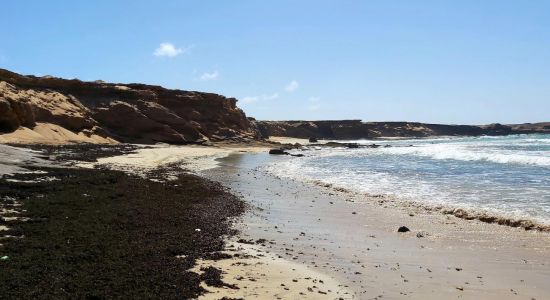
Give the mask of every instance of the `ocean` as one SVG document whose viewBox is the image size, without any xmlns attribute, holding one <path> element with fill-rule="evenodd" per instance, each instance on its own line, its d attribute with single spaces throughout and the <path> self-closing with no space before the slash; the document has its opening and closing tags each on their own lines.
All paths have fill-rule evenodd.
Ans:
<svg viewBox="0 0 550 300">
<path fill-rule="evenodd" d="M 514 220 L 531 220 L 546 226 L 550 225 L 550 134 L 534 134 L 497 137 L 456 137 L 425 139 L 395 140 L 370 140 L 348 141 L 363 144 L 377 143 L 383 147 L 354 149 L 340 148 L 312 147 L 307 151 L 302 151 L 305 157 L 284 157 L 273 160 L 263 168 L 274 175 L 301 181 L 324 183 L 371 195 L 385 195 L 409 203 L 413 202 L 426 207 L 443 207 L 451 209 L 461 208 L 466 210 L 487 213 Z"/>
</svg>

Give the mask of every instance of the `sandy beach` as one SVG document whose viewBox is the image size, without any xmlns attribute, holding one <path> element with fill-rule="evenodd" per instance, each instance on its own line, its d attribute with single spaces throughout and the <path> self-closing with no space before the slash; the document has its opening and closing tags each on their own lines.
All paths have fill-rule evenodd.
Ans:
<svg viewBox="0 0 550 300">
<path fill-rule="evenodd" d="M 363 196 L 281 179 L 257 170 L 258 163 L 263 163 L 269 158 L 262 154 L 233 156 L 223 160 L 224 167 L 210 170 L 208 177 L 214 178 L 228 185 L 254 207 L 237 226 L 244 239 L 265 239 L 270 242 L 265 250 L 291 261 L 300 263 L 330 276 L 342 284 L 347 285 L 357 299 L 389 298 L 436 299 L 460 298 L 465 299 L 514 299 L 518 296 L 527 299 L 544 299 L 550 296 L 550 291 L 545 283 L 550 280 L 550 268 L 547 262 L 550 255 L 550 234 L 542 232 L 530 231 L 498 225 L 460 219 L 456 217 L 422 210 L 411 207 L 387 207 L 376 198 L 367 199 Z M 404 225 L 410 228 L 412 232 L 398 233 L 397 228 Z"/>
<path fill-rule="evenodd" d="M 214 283 L 202 282 L 200 286 L 207 291 L 201 299 L 218 299 L 224 296 L 249 299 L 468 299 L 545 299 L 550 297 L 550 288 L 546 285 L 550 280 L 550 234 L 470 220 L 466 220 L 413 206 L 400 206 L 379 196 L 372 197 L 322 185 L 294 181 L 276 177 L 262 170 L 261 166 L 271 161 L 301 158 L 267 155 L 268 145 L 222 145 L 214 147 L 157 145 L 153 146 L 138 146 L 131 153 L 97 158 L 97 162 L 68 161 L 69 165 L 88 168 L 107 168 L 147 177 L 152 171 L 169 166 L 169 171 L 147 179 L 167 183 L 178 178 L 177 174 L 191 172 L 221 183 L 245 202 L 248 208 L 245 214 L 231 221 L 232 227 L 238 231 L 237 236 L 228 236 L 223 252 L 228 256 L 220 260 L 198 259 L 190 271 L 206 277 L 210 267 L 221 271 L 221 281 Z M 42 159 L 35 152 L 7 147 L 5 157 L 13 157 L 15 152 L 23 159 L 15 163 L 4 158 L 4 163 L 16 170 L 28 164 L 52 163 Z M 397 233 L 399 226 L 407 226 L 411 232 Z"/>
<path fill-rule="evenodd" d="M 127 170 L 134 168 L 150 168 L 160 164 L 180 161 L 182 166 L 227 186 L 250 205 L 249 211 L 233 225 L 241 233 L 229 241 L 227 251 L 241 254 L 229 260 L 200 262 L 196 270 L 209 264 L 223 270 L 223 282 L 237 285 L 240 289 L 204 287 L 212 293 L 204 295 L 208 300 L 225 294 L 237 297 L 323 298 L 332 299 L 336 297 L 361 299 L 396 298 L 429 299 L 455 298 L 468 299 L 544 299 L 550 296 L 550 289 L 545 285 L 550 279 L 550 268 L 547 262 L 550 255 L 550 234 L 463 219 L 414 207 L 399 207 L 379 197 L 371 197 L 326 187 L 282 179 L 258 170 L 259 166 L 273 159 L 300 159 L 289 157 L 276 157 L 267 155 L 264 147 L 235 148 L 175 147 L 161 147 L 141 150 L 134 154 L 118 157 L 99 159 L 99 164 L 114 164 Z M 399 226 L 407 226 L 412 231 L 404 233 L 396 232 Z M 312 278 L 303 285 L 295 285 L 298 278 Z M 325 285 L 314 283 L 313 277 L 323 281 Z"/>
</svg>

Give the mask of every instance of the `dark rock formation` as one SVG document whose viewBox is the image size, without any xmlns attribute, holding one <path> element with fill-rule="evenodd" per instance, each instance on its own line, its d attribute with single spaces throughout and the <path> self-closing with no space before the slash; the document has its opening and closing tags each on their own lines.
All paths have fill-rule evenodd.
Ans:
<svg viewBox="0 0 550 300">
<path fill-rule="evenodd" d="M 101 81 L 85 82 L 75 79 L 69 80 L 47 76 L 43 77 L 23 76 L 0 68 L 0 133 L 12 132 L 22 126 L 32 129 L 38 123 L 46 123 L 58 125 L 75 133 L 86 132 L 112 138 L 121 142 L 144 143 L 166 142 L 175 144 L 182 143 L 196 143 L 208 140 L 216 141 L 225 140 L 243 141 L 260 138 L 256 127 L 236 105 L 237 100 L 216 94 L 166 89 L 159 86 L 140 84 L 119 84 L 105 83 Z"/>
<path fill-rule="evenodd" d="M 550 133 L 550 122 L 542 122 L 540 123 L 528 123 L 520 124 L 508 125 L 512 128 L 512 132 L 517 134 L 521 134 L 523 133 L 527 134 L 532 133 Z"/>
<path fill-rule="evenodd" d="M 361 139 L 383 137 L 417 137 L 440 136 L 471 136 L 494 135 L 502 135 L 522 133 L 550 133 L 550 123 L 511 125 L 493 124 L 481 126 L 469 125 L 456 125 L 430 124 L 414 122 L 363 122 L 360 120 L 342 120 L 338 121 L 255 121 L 256 125 L 263 138 L 271 136 L 281 136 L 307 139 L 313 136 L 322 139 Z"/>
<path fill-rule="evenodd" d="M 276 155 L 288 155 L 289 153 L 282 149 L 270 149 L 269 152 L 269 154 Z"/>
</svg>

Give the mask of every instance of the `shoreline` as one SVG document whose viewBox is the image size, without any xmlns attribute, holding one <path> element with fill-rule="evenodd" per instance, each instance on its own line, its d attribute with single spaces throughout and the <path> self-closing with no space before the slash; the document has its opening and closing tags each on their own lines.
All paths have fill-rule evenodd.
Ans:
<svg viewBox="0 0 550 300">
<path fill-rule="evenodd" d="M 382 194 L 372 194 L 355 191 L 344 187 L 336 186 L 316 180 L 311 181 L 304 181 L 305 183 L 318 186 L 333 191 L 353 195 L 353 197 L 361 197 L 370 202 L 375 203 L 386 208 L 390 205 L 392 209 L 399 209 L 403 210 L 412 209 L 420 209 L 426 212 L 435 212 L 444 215 L 450 215 L 468 221 L 475 221 L 515 228 L 523 229 L 527 231 L 550 232 L 550 224 L 533 218 L 525 218 L 507 215 L 503 212 L 492 212 L 486 209 L 480 208 L 467 208 L 458 206 L 438 204 L 432 204 L 413 200 L 401 199 L 397 196 Z"/>
<path fill-rule="evenodd" d="M 522 228 L 526 230 L 532 230 L 546 232 L 550 232 L 550 219 L 543 219 L 533 216 L 516 214 L 504 211 L 493 209 L 493 210 L 480 207 L 469 207 L 465 205 L 426 201 L 420 198 L 415 199 L 402 197 L 399 195 L 380 193 L 372 194 L 367 192 L 356 190 L 347 186 L 339 185 L 315 179 L 302 180 L 286 178 L 290 180 L 295 180 L 348 193 L 364 197 L 369 201 L 376 202 L 384 206 L 390 205 L 398 209 L 403 209 L 407 207 L 413 207 L 439 213 L 445 215 L 452 215 L 461 219 L 479 221 L 487 223 L 493 223 L 504 226 Z M 329 143 L 329 140 L 324 140 L 320 143 L 311 143 L 306 139 L 302 139 L 275 137 L 273 141 L 284 143 L 303 143 L 302 145 L 306 147 L 321 146 L 325 143 Z M 404 140 L 413 140 L 449 138 L 462 138 L 458 137 L 449 136 L 447 137 L 407 138 Z M 338 142 L 343 144 L 356 141 L 351 141 L 343 140 Z M 385 139 L 388 143 L 397 139 Z M 374 140 L 357 140 L 360 141 L 376 141 Z M 306 148 L 309 152 L 314 149 Z"/>
<path fill-rule="evenodd" d="M 361 195 L 351 195 L 345 192 L 272 176 L 247 165 L 246 157 L 263 155 L 244 154 L 226 158 L 221 161 L 233 160 L 246 167 L 236 167 L 223 162 L 221 168 L 209 170 L 207 177 L 226 185 L 257 208 L 246 213 L 238 228 L 243 239 L 265 239 L 271 242 L 265 250 L 306 265 L 311 265 L 354 289 L 355 298 L 379 289 L 382 295 L 399 298 L 408 295 L 420 299 L 437 299 L 453 297 L 496 299 L 511 298 L 519 291 L 536 299 L 543 299 L 550 296 L 550 290 L 542 284 L 550 279 L 550 267 L 545 264 L 550 256 L 550 237 L 548 233 L 461 219 L 454 216 L 431 212 L 412 207 L 403 208 L 387 207 L 364 201 Z M 402 269 L 407 266 L 406 276 L 395 282 L 395 272 Z M 397 228 L 403 225 L 410 227 L 411 233 L 397 233 Z M 411 288 L 411 282 L 419 282 L 416 287 L 406 292 L 400 289 Z M 344 245 L 359 243 L 360 247 L 346 246 L 351 249 L 342 250 Z M 357 232 L 361 237 L 351 237 L 349 232 Z M 365 285 L 365 280 L 377 283 L 371 286 Z M 425 286 L 431 286 L 432 290 L 426 291 Z M 518 274 L 510 271 L 519 268 Z M 370 267 L 365 261 L 371 261 Z"/>
<path fill-rule="evenodd" d="M 550 280 L 550 267 L 546 262 L 550 256 L 550 234 L 464 219 L 414 207 L 401 207 L 378 203 L 379 197 L 372 197 L 365 201 L 365 195 L 350 193 L 346 190 L 279 178 L 258 170 L 257 166 L 270 159 L 292 159 L 270 156 L 266 152 L 272 145 L 165 146 L 143 147 L 131 146 L 125 154 L 113 152 L 94 163 L 92 159 L 77 162 L 69 159 L 68 163 L 77 167 L 114 169 L 147 178 L 151 182 L 171 180 L 181 174 L 192 172 L 204 178 L 222 183 L 230 193 L 239 196 L 250 208 L 244 214 L 231 221 L 232 229 L 239 231 L 238 235 L 225 238 L 226 247 L 220 260 L 199 260 L 190 271 L 206 278 L 211 267 L 222 272 L 217 275 L 217 285 L 200 284 L 202 288 L 210 292 L 202 295 L 202 299 L 215 299 L 226 294 L 238 297 L 294 297 L 315 299 L 354 298 L 362 299 L 367 295 L 395 298 L 442 299 L 451 297 L 495 299 L 510 298 L 519 294 L 538 299 L 550 298 L 550 289 L 543 284 Z M 172 166 L 171 170 L 159 176 L 147 175 L 162 166 Z M 396 233 L 397 226 L 408 226 L 412 232 Z"/>
</svg>

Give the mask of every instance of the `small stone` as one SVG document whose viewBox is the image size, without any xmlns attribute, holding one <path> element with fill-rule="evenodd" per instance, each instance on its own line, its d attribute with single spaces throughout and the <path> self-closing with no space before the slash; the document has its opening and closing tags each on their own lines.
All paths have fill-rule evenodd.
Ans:
<svg viewBox="0 0 550 300">
<path fill-rule="evenodd" d="M 405 232 L 409 232 L 410 230 L 409 228 L 405 226 L 400 226 L 402 227 L 399 227 L 397 231 L 402 233 Z"/>
</svg>

